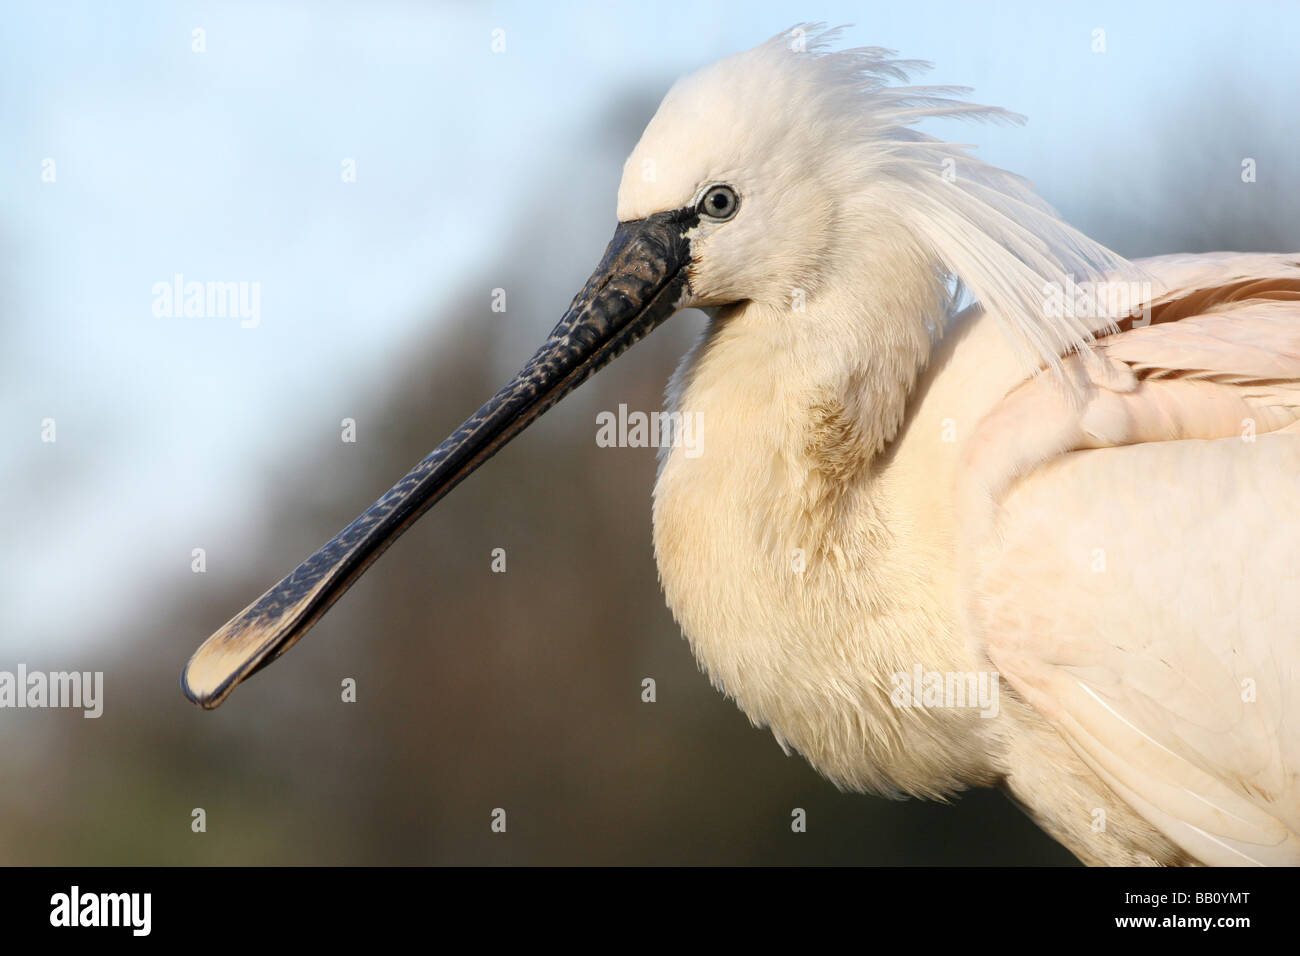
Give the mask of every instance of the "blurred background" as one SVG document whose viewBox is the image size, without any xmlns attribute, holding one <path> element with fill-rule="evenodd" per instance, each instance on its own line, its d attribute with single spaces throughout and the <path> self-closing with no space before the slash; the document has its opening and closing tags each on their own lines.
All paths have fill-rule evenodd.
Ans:
<svg viewBox="0 0 1300 956">
<path fill-rule="evenodd" d="M 973 98 L 1027 114 L 1023 129 L 935 124 L 931 132 L 980 145 L 980 156 L 1029 176 L 1072 223 L 1127 256 L 1220 249 L 1300 251 L 1300 114 L 1294 109 L 1300 7 L 1292 3 L 817 3 L 373 3 L 4 3 L 0 59 L 0 670 L 103 670 L 105 712 L 0 710 L 0 862 L 32 864 L 674 863 L 1073 864 L 997 792 L 975 792 L 945 806 L 841 794 L 754 727 L 700 675 L 658 591 L 648 520 L 655 452 L 595 446 L 598 409 L 660 409 L 666 377 L 703 323 L 683 314 L 554 410 L 408 532 L 287 658 L 207 714 L 181 697 L 179 670 L 200 641 L 359 513 L 491 394 L 533 351 L 585 279 L 612 232 L 620 165 L 674 77 L 810 18 L 848 24 L 846 45 L 883 45 L 936 64 L 927 81 L 975 86 Z M 184 280 L 258 283 L 260 321 L 156 316 L 154 284 Z M 489 831 L 495 807 L 508 811 L 507 834 Z M 791 833 L 792 808 L 807 810 L 807 833 Z M 657 703 L 641 703 L 642 678 L 656 679 Z M 506 549 L 508 572 L 491 573 L 492 549 Z M 191 811 L 202 807 L 208 831 L 191 832 Z M 357 702 L 341 701 L 343 679 L 356 680 Z M 1256 160 L 1256 182 L 1241 181 L 1244 158 Z M 506 312 L 492 311 L 493 289 L 506 289 Z"/>
</svg>

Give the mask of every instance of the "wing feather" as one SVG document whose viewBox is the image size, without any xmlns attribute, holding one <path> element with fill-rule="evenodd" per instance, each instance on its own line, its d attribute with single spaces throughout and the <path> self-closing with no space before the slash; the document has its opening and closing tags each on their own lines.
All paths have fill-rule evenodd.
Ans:
<svg viewBox="0 0 1300 956">
<path fill-rule="evenodd" d="M 1293 256 L 1176 257 L 1139 263 L 1166 283 L 1147 327 L 1131 327 L 1101 340 L 1092 355 L 1071 356 L 1066 369 L 1083 386 L 1081 402 L 1042 375 L 1024 382 L 993 408 L 964 447 L 958 494 L 964 497 L 968 622 L 972 635 L 1007 681 L 1055 727 L 1110 790 L 1198 861 L 1216 865 L 1300 863 L 1300 595 L 1292 578 L 1300 564 L 1300 269 Z"/>
</svg>

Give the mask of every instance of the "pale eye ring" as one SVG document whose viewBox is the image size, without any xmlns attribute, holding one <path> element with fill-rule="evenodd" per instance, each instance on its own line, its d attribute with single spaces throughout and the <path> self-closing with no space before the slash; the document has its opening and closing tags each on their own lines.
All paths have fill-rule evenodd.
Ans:
<svg viewBox="0 0 1300 956">
<path fill-rule="evenodd" d="M 734 190 L 730 186 L 723 184 L 717 184 L 708 188 L 700 199 L 697 208 L 700 214 L 713 221 L 727 221 L 734 217 L 739 207 L 739 198 Z"/>
</svg>

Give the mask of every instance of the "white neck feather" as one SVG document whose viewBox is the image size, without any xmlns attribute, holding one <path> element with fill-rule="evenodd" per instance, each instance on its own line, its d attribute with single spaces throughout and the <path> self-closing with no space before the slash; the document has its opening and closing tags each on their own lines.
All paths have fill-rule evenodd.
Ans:
<svg viewBox="0 0 1300 956">
<path fill-rule="evenodd" d="M 666 452 L 655 492 L 655 546 L 666 597 L 706 671 L 757 723 L 771 726 L 779 741 L 798 750 L 835 782 L 853 788 L 938 795 L 992 774 L 979 748 L 994 728 L 969 712 L 900 710 L 889 703 L 890 675 L 922 666 L 927 671 L 968 671 L 976 669 L 951 620 L 951 541 L 923 529 L 912 498 L 897 494 L 887 463 L 909 411 L 908 400 L 931 349 L 929 329 L 942 319 L 943 292 L 931 275 L 907 266 L 901 255 L 876 292 L 865 286 L 855 298 L 832 294 L 807 302 L 808 314 L 775 314 L 769 306 L 753 305 L 721 311 L 674 377 L 669 396 L 673 410 L 702 415 L 702 455 L 689 459 L 678 449 Z M 818 339 L 826 329 L 836 330 L 832 342 Z"/>
</svg>

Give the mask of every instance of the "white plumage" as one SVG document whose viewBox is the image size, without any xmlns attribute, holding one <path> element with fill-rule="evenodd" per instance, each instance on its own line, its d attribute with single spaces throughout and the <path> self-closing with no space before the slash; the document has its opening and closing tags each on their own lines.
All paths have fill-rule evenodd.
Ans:
<svg viewBox="0 0 1300 956">
<path fill-rule="evenodd" d="M 1050 833 L 1088 863 L 1300 863 L 1300 591 L 1291 580 L 1300 552 L 1300 256 L 1232 255 L 1164 257 L 1130 264 L 1061 222 L 1022 181 L 910 128 L 930 115 L 1005 115 L 956 101 L 950 89 L 887 86 L 911 67 L 878 50 L 828 52 L 825 34 L 800 47 L 788 34 L 683 79 L 669 93 L 627 163 L 618 206 L 623 222 L 686 206 L 711 182 L 733 185 L 742 205 L 732 222 L 700 224 L 692 238 L 691 304 L 711 310 L 711 322 L 670 385 L 672 409 L 703 416 L 703 455 L 666 449 L 654 495 L 654 541 L 666 597 L 707 674 L 752 718 L 841 787 L 939 798 L 968 785 L 1001 785 Z M 967 707 L 899 707 L 890 698 L 901 673 L 971 674 L 996 669 L 1002 693 L 996 718 Z M 1047 304 L 1061 290 L 1098 282 L 1143 293 L 1120 308 L 1090 299 L 1062 311 Z M 963 286 L 980 304 L 962 310 Z"/>
</svg>

